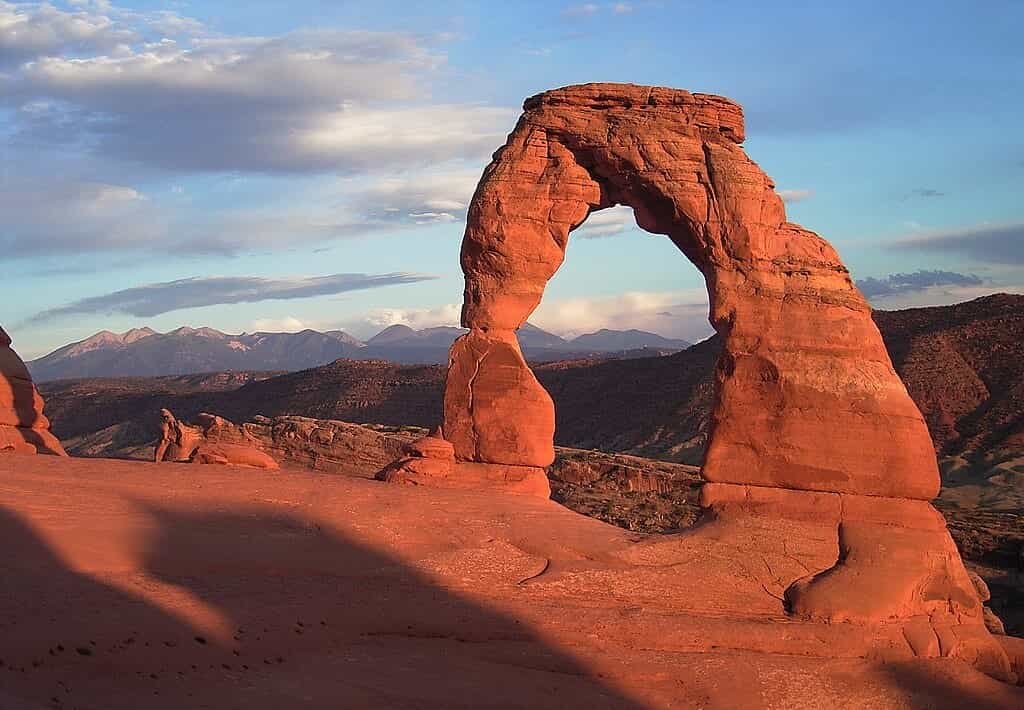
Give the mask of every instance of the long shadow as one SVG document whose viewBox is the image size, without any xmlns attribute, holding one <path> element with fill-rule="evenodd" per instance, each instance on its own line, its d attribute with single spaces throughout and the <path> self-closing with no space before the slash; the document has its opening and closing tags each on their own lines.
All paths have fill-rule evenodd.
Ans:
<svg viewBox="0 0 1024 710">
<path fill-rule="evenodd" d="M 0 592 L 0 707 L 114 708 L 319 708 L 536 707 L 639 708 L 639 702 L 610 687 L 573 657 L 545 642 L 516 620 L 442 588 L 403 563 L 299 517 L 253 510 L 191 512 L 151 509 L 159 528 L 142 556 L 145 573 L 202 601 L 183 605 L 213 610 L 226 625 L 230 638 L 210 634 L 182 608 L 173 613 L 68 568 L 19 517 L 0 508 L 0 537 L 3 547 Z"/>
<path fill-rule="evenodd" d="M 151 588 L 146 600 L 70 569 L 16 514 L 0 509 L 0 708 L 79 708 L 83 710 L 227 708 L 638 708 L 643 704 L 602 680 L 594 671 L 513 618 L 442 587 L 408 565 L 305 518 L 259 508 L 201 511 L 148 507 L 156 526 L 141 556 L 142 578 L 123 572 L 130 589 Z M 1024 693 L 978 676 L 969 684 L 919 662 L 887 666 L 893 689 L 913 707 L 986 709 L 1020 706 Z M 226 634 L 211 633 L 198 609 L 213 613 Z M 148 599 L 168 599 L 164 590 L 179 590 L 163 608 Z M 690 706 L 685 696 L 678 699 L 680 708 Z"/>
<path fill-rule="evenodd" d="M 957 682 L 951 677 L 939 672 L 937 667 L 922 663 L 896 663 L 885 666 L 886 673 L 893 681 L 894 685 L 912 696 L 915 708 L 926 710 L 1008 710 L 1024 708 L 1024 691 L 998 682 L 988 678 L 976 679 L 978 682 L 970 686 Z"/>
<path fill-rule="evenodd" d="M 180 644 L 191 637 L 189 628 L 152 605 L 68 568 L 60 558 L 15 514 L 0 507 L 0 708 L 45 707 L 96 707 L 81 703 L 80 689 L 97 667 L 108 667 L 122 658 L 149 655 L 165 644 Z M 104 683 L 112 693 L 117 691 L 113 684 Z"/>
</svg>

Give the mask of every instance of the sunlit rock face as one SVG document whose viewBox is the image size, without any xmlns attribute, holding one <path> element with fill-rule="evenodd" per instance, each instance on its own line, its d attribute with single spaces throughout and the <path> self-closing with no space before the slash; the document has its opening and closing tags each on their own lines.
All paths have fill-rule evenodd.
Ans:
<svg viewBox="0 0 1024 710">
<path fill-rule="evenodd" d="M 485 170 L 470 207 L 461 255 L 465 284 L 462 324 L 471 330 L 451 347 L 442 436 L 452 446 L 441 460 L 411 456 L 397 462 L 382 477 L 396 482 L 485 488 L 545 496 L 547 486 L 522 487 L 522 475 L 540 476 L 553 460 L 554 406 L 522 356 L 515 334 L 540 302 L 547 282 L 562 264 L 569 236 L 592 212 L 621 204 L 632 206 L 640 228 L 667 236 L 704 275 L 709 293 L 711 324 L 723 338 L 701 495 L 705 523 L 670 544 L 674 550 L 696 550 L 712 541 L 730 541 L 748 559 L 769 569 L 770 582 L 762 586 L 791 615 L 808 620 L 896 627 L 915 656 L 960 656 L 997 677 L 1013 678 L 1009 658 L 985 628 L 983 606 L 940 514 L 927 502 L 939 492 L 939 475 L 926 423 L 893 368 L 869 308 L 834 249 L 818 235 L 786 220 L 784 206 L 770 178 L 743 152 L 744 127 L 741 107 L 725 98 L 665 88 L 610 84 L 590 84 L 553 90 L 528 99 L 516 127 Z M 718 585 L 713 569 L 691 569 L 686 574 L 709 575 L 708 585 Z M 649 552 L 631 552 L 641 562 Z"/>
<path fill-rule="evenodd" d="M 11 337 L 0 327 L 0 452 L 39 453 L 67 456 L 59 441 L 50 433 L 48 420 L 43 413 L 43 400 L 36 389 L 24 363 L 11 346 Z"/>
<path fill-rule="evenodd" d="M 892 367 L 868 307 L 833 248 L 815 234 L 789 222 L 771 180 L 740 148 L 744 135 L 742 108 L 725 98 L 664 88 L 592 83 L 550 91 L 528 99 L 518 125 L 485 171 L 470 208 L 461 256 L 466 282 L 463 324 L 474 331 L 453 350 L 453 366 L 446 393 L 445 430 L 461 460 L 541 466 L 551 463 L 552 406 L 516 352 L 514 332 L 539 304 L 545 285 L 562 263 L 570 233 L 594 211 L 620 204 L 631 205 L 643 230 L 666 235 L 704 274 L 710 295 L 712 324 L 725 338 L 725 352 L 717 371 L 718 393 L 704 475 L 709 481 L 821 491 L 931 499 L 940 484 L 926 425 Z"/>
</svg>

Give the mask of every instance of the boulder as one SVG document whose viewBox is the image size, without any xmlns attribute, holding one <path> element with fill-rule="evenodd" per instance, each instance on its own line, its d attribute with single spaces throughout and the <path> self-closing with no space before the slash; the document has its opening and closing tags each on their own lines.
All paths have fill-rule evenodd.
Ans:
<svg viewBox="0 0 1024 710">
<path fill-rule="evenodd" d="M 194 424 L 187 424 L 176 419 L 168 409 L 162 409 L 161 414 L 161 438 L 156 447 L 155 461 L 189 462 L 199 464 L 233 465 L 275 470 L 279 468 L 278 462 L 263 450 L 259 441 L 247 434 L 244 429 L 219 416 L 207 413 L 199 413 Z"/>
<path fill-rule="evenodd" d="M 30 454 L 39 453 L 63 456 L 67 455 L 60 443 L 51 433 L 49 421 L 43 413 L 44 402 L 38 392 L 24 363 L 11 347 L 12 341 L 6 332 L 0 327 L 0 452 L 9 452 Z"/>
<path fill-rule="evenodd" d="M 236 444 L 222 443 L 201 443 L 190 456 L 190 462 L 196 464 L 211 464 L 241 466 L 272 470 L 276 470 L 280 468 L 279 464 L 270 456 L 256 447 Z"/>
</svg>

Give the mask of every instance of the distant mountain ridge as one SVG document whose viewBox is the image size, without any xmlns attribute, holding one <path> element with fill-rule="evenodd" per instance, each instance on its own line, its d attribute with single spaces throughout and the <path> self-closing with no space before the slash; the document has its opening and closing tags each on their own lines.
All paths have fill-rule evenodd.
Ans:
<svg viewBox="0 0 1024 710">
<path fill-rule="evenodd" d="M 1009 485 L 1024 473 L 1024 295 L 998 294 L 955 305 L 873 313 L 896 369 L 926 419 L 938 453 L 946 458 L 943 475 L 976 482 L 989 474 L 1003 476 Z M 183 382 L 165 378 L 154 380 L 65 381 L 40 387 L 56 434 L 62 438 L 78 437 L 124 421 L 143 421 L 165 406 L 186 417 L 208 410 L 241 422 L 259 414 L 270 416 L 289 414 L 347 421 L 430 427 L 440 421 L 445 372 L 442 366 L 409 367 L 394 363 L 340 360 L 314 370 L 250 377 L 231 391 L 210 375 Z M 641 359 L 562 360 L 539 364 L 533 369 L 556 403 L 556 440 L 560 445 L 626 453 L 697 465 L 702 460 L 714 388 L 714 372 L 722 341 L 716 336 L 671 356 Z M 156 422 L 149 424 L 146 436 L 152 436 Z"/>
<path fill-rule="evenodd" d="M 692 344 L 682 340 L 667 338 L 653 333 L 632 329 L 623 331 L 606 329 L 601 329 L 593 333 L 581 335 L 571 341 L 574 346 L 586 349 L 609 350 L 626 350 L 640 347 L 672 349 L 686 349 Z"/>
<path fill-rule="evenodd" d="M 434 364 L 446 362 L 450 345 L 466 329 L 444 326 L 417 330 L 401 324 L 390 326 L 364 342 L 340 330 L 321 332 L 308 329 L 297 333 L 256 332 L 231 335 L 208 327 L 196 328 L 184 326 L 163 334 L 149 328 L 137 328 L 121 333 L 102 331 L 81 341 L 64 346 L 27 364 L 36 381 L 94 377 L 147 377 L 237 370 L 258 371 L 298 371 L 326 364 L 338 359 L 384 360 L 405 364 Z M 608 357 L 629 357 L 666 354 L 689 347 L 690 343 L 636 330 L 624 331 L 603 330 L 568 340 L 527 323 L 517 332 L 524 354 L 533 360 L 546 361 L 569 358 Z"/>
</svg>

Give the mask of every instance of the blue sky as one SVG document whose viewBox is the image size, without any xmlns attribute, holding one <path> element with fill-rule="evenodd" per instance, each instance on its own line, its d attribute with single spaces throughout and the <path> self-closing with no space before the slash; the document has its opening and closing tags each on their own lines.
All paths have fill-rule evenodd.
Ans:
<svg viewBox="0 0 1024 710">
<path fill-rule="evenodd" d="M 0 319 L 25 358 L 103 329 L 121 331 L 146 324 L 162 331 L 186 324 L 230 331 L 343 328 L 362 338 L 398 321 L 418 327 L 455 323 L 462 285 L 457 261 L 464 209 L 483 166 L 513 125 L 524 97 L 548 88 L 586 81 L 631 81 L 721 94 L 742 102 L 747 112 L 747 151 L 775 180 L 786 199 L 789 217 L 831 240 L 879 307 L 948 303 L 991 292 L 1024 290 L 1024 141 L 1021 137 L 1024 2 L 787 3 L 683 1 L 605 3 L 328 1 L 11 3 L 0 0 L 0 242 L 5 277 Z M 708 332 L 702 279 L 666 239 L 638 232 L 625 209 L 597 213 L 578 233 L 533 322 L 564 335 L 606 327 L 638 327 L 692 340 Z"/>
</svg>

